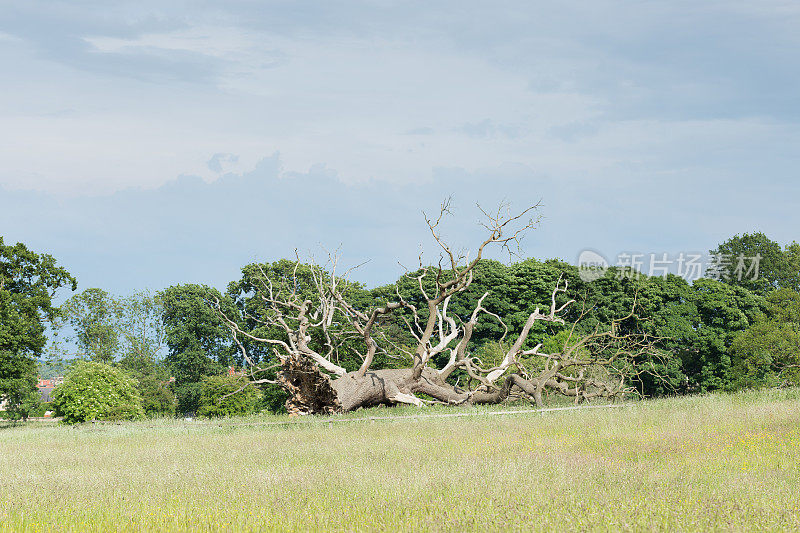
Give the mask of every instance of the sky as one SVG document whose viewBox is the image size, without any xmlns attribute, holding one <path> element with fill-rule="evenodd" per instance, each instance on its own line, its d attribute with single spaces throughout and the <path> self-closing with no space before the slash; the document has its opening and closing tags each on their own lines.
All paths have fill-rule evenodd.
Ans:
<svg viewBox="0 0 800 533">
<path fill-rule="evenodd" d="M 541 221 L 522 243 L 520 257 L 575 259 L 588 248 L 613 259 L 623 252 L 662 253 L 705 252 L 736 233 L 762 231 L 782 244 L 799 239 L 800 153 L 800 4 L 794 1 L 495 1 L 301 1 L 47 2 L 0 1 L 0 233 L 6 243 L 23 242 L 35 251 L 50 253 L 78 279 L 80 288 L 100 287 L 117 294 L 192 282 L 224 288 L 247 263 L 295 256 L 323 258 L 337 249 L 344 267 L 365 263 L 352 277 L 373 286 L 391 282 L 416 263 L 421 250 L 432 263 L 439 258 L 422 217 L 452 195 L 454 208 L 443 235 L 456 246 L 469 251 L 483 238 L 477 204 L 490 210 L 505 202 L 517 211 L 541 201 Z M 495 249 L 489 256 L 510 260 Z"/>
</svg>

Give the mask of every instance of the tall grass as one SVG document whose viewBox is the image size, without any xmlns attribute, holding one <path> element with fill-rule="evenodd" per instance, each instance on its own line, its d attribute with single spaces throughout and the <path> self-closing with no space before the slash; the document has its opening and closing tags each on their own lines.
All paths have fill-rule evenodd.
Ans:
<svg viewBox="0 0 800 533">
<path fill-rule="evenodd" d="M 390 530 L 411 531 L 517 530 L 750 531 L 800 530 L 800 390 L 786 391 L 703 396 L 643 402 L 615 409 L 454 418 L 275 426 L 167 421 L 73 427 L 41 424 L 0 428 L 0 531 L 134 531 Z"/>
</svg>

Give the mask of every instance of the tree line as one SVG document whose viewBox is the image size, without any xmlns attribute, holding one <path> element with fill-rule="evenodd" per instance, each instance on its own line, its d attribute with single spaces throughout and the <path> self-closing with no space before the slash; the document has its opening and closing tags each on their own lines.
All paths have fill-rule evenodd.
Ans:
<svg viewBox="0 0 800 533">
<path fill-rule="evenodd" d="M 485 259 L 477 260 L 442 308 L 427 305 L 446 279 L 456 278 L 464 267 L 456 261 L 446 267 L 422 266 L 387 285 L 370 289 L 316 265 L 288 259 L 246 265 L 224 291 L 198 284 L 179 284 L 154 293 L 144 291 L 121 297 L 93 287 L 75 294 L 58 307 L 52 304 L 57 290 L 76 290 L 77 281 L 49 255 L 31 252 L 24 244 L 5 245 L 0 237 L 0 394 L 11 416 L 24 417 L 43 409 L 37 404 L 36 379 L 40 373 L 66 373 L 67 381 L 53 397 L 62 410 L 75 405 L 78 391 L 94 387 L 104 399 L 117 394 L 121 401 L 92 412 L 70 411 L 75 421 L 92 418 L 188 415 L 220 416 L 265 410 L 278 412 L 318 398 L 300 400 L 286 362 L 277 342 L 289 344 L 296 330 L 280 324 L 298 317 L 276 313 L 275 302 L 299 302 L 325 310 L 324 298 L 331 300 L 327 327 L 303 329 L 309 351 L 324 354 L 331 367 L 358 376 L 369 355 L 368 370 L 376 374 L 414 367 L 423 328 L 415 329 L 414 322 L 435 324 L 425 356 L 431 368 L 447 369 L 447 402 L 503 389 L 499 381 L 480 382 L 501 368 L 535 385 L 559 354 L 562 369 L 548 378 L 545 396 L 575 389 L 574 399 L 590 397 L 620 376 L 625 393 L 652 396 L 800 384 L 800 247 L 796 242 L 783 247 L 761 233 L 735 235 L 710 252 L 716 255 L 761 257 L 759 279 L 739 279 L 727 263 L 718 265 L 724 272 L 719 280 L 704 278 L 691 283 L 675 275 L 652 277 L 625 268 L 611 267 L 598 279 L 584 282 L 577 267 L 562 261 L 529 259 L 507 264 Z M 615 338 L 647 339 L 647 350 L 611 359 L 607 341 L 592 355 L 587 339 L 614 331 Z M 409 399 L 432 403 L 438 390 L 430 384 L 375 401 L 389 403 Z M 391 301 L 399 307 L 377 314 L 367 350 L 358 317 L 386 307 Z M 309 385 L 321 390 L 337 376 L 322 368 L 320 380 Z M 562 358 L 566 352 L 587 364 L 567 370 Z M 559 310 L 550 320 L 530 320 L 540 310 Z M 508 385 L 522 399 L 536 390 Z M 469 329 L 469 348 L 457 349 Z M 519 348 L 512 345 L 528 327 Z M 349 391 L 335 390 L 340 400 Z M 49 343 L 45 327 L 53 328 Z M 325 362 L 310 360 L 317 368 Z M 599 361 L 612 361 L 602 369 Z"/>
</svg>

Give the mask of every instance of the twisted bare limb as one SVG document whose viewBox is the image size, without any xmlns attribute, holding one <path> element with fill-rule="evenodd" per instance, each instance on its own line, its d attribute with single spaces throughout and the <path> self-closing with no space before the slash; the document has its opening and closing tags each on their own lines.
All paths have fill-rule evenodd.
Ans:
<svg viewBox="0 0 800 533">
<path fill-rule="evenodd" d="M 501 317 L 484 307 L 488 292 L 481 297 L 465 323 L 448 313 L 452 298 L 469 287 L 487 246 L 496 245 L 506 248 L 519 243 L 520 238 L 537 223 L 523 218 L 539 206 L 534 205 L 515 215 L 501 209 L 491 215 L 483 211 L 487 234 L 471 260 L 454 252 L 439 232 L 441 221 L 449 212 L 449 202 L 444 202 L 437 217 L 424 217 L 432 236 L 442 251 L 442 259 L 436 267 L 422 266 L 413 276 L 428 312 L 422 318 L 417 307 L 404 299 L 397 290 L 396 299 L 370 309 L 361 309 L 347 298 L 345 278 L 336 277 L 336 257 L 331 254 L 325 268 L 310 264 L 315 294 L 311 297 L 301 295 L 296 266 L 292 275 L 273 280 L 262 270 L 256 294 L 267 310 L 258 316 L 245 315 L 248 320 L 279 330 L 279 338 L 263 338 L 249 332 L 223 311 L 219 301 L 213 302 L 217 311 L 231 331 L 245 361 L 254 363 L 241 339 L 270 345 L 280 368 L 275 380 L 291 395 L 286 406 L 291 414 L 344 412 L 377 405 L 408 404 L 419 406 L 432 402 L 453 405 L 503 402 L 512 392 L 530 398 L 541 406 L 544 391 L 550 390 L 580 400 L 602 397 L 614 397 L 626 392 L 625 379 L 631 372 L 625 365 L 653 347 L 643 338 L 620 335 L 616 321 L 608 330 L 597 330 L 587 335 L 573 336 L 574 328 L 560 353 L 541 354 L 541 343 L 530 349 L 524 348 L 537 321 L 565 325 L 564 313 L 574 300 L 558 303 L 568 291 L 567 281 L 558 279 L 546 311 L 536 307 L 497 365 L 486 369 L 472 354 L 469 346 L 475 328 L 481 319 L 495 320 L 504 327 L 503 341 L 510 331 Z M 408 369 L 372 369 L 377 352 L 396 352 L 396 346 L 380 328 L 386 317 L 405 311 L 401 319 L 416 342 Z M 349 346 L 362 360 L 357 370 L 349 371 L 338 363 L 340 349 L 355 338 L 362 348 Z M 441 369 L 433 364 L 439 354 L 450 353 Z M 463 376 L 467 385 L 460 387 L 452 382 L 455 375 Z M 433 290 L 426 290 L 425 283 L 432 282 Z"/>
</svg>

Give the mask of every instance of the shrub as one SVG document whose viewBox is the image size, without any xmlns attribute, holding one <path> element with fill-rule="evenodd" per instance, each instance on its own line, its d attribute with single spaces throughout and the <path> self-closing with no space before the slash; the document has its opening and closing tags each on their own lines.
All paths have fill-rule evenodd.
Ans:
<svg viewBox="0 0 800 533">
<path fill-rule="evenodd" d="M 260 410 L 266 410 L 272 413 L 279 414 L 287 414 L 285 403 L 290 396 L 288 392 L 279 385 L 275 384 L 268 384 L 261 387 L 262 395 L 260 403 Z"/>
<path fill-rule="evenodd" d="M 735 337 L 730 348 L 733 370 L 731 389 L 770 387 L 784 385 L 795 386 L 800 385 L 800 374 L 798 370 L 800 363 L 800 331 L 793 323 L 783 323 L 773 320 L 768 321 L 759 321 Z"/>
<path fill-rule="evenodd" d="M 25 420 L 29 417 L 34 417 L 43 416 L 45 405 L 42 401 L 40 392 L 38 390 L 34 390 L 24 397 L 19 409 L 20 414 L 23 420 Z"/>
<path fill-rule="evenodd" d="M 170 378 L 168 369 L 151 354 L 131 352 L 124 355 L 120 361 L 119 366 L 130 376 L 136 380 L 136 388 L 142 400 L 142 407 L 147 417 L 174 416 L 177 402 L 171 386 L 175 379 Z"/>
<path fill-rule="evenodd" d="M 64 422 L 73 424 L 93 420 L 107 420 L 138 419 L 144 416 L 141 398 L 136 389 L 136 382 L 122 371 L 103 363 L 80 361 L 75 364 L 63 383 L 54 389 L 52 396 L 52 402 L 56 415 L 64 417 Z"/>
<path fill-rule="evenodd" d="M 255 387 L 250 385 L 248 379 L 243 376 L 235 376 L 221 375 L 202 378 L 201 391 L 198 413 L 200 416 L 211 417 L 233 416 L 249 414 L 255 412 L 259 403 L 260 393 Z"/>
<path fill-rule="evenodd" d="M 202 383 L 198 382 L 188 382 L 174 387 L 177 403 L 176 413 L 186 416 L 192 416 L 198 413 L 200 405 Z"/>
<path fill-rule="evenodd" d="M 30 417 L 42 416 L 43 412 L 43 405 L 40 393 L 34 389 L 34 390 L 23 394 L 18 397 L 11 396 L 7 411 L 0 411 L 0 418 L 4 418 L 12 421 L 25 420 Z"/>
<path fill-rule="evenodd" d="M 142 398 L 142 406 L 147 417 L 174 416 L 177 402 L 175 395 L 169 388 L 168 381 L 160 379 L 160 377 L 149 373 L 138 378 L 137 390 Z"/>
</svg>

